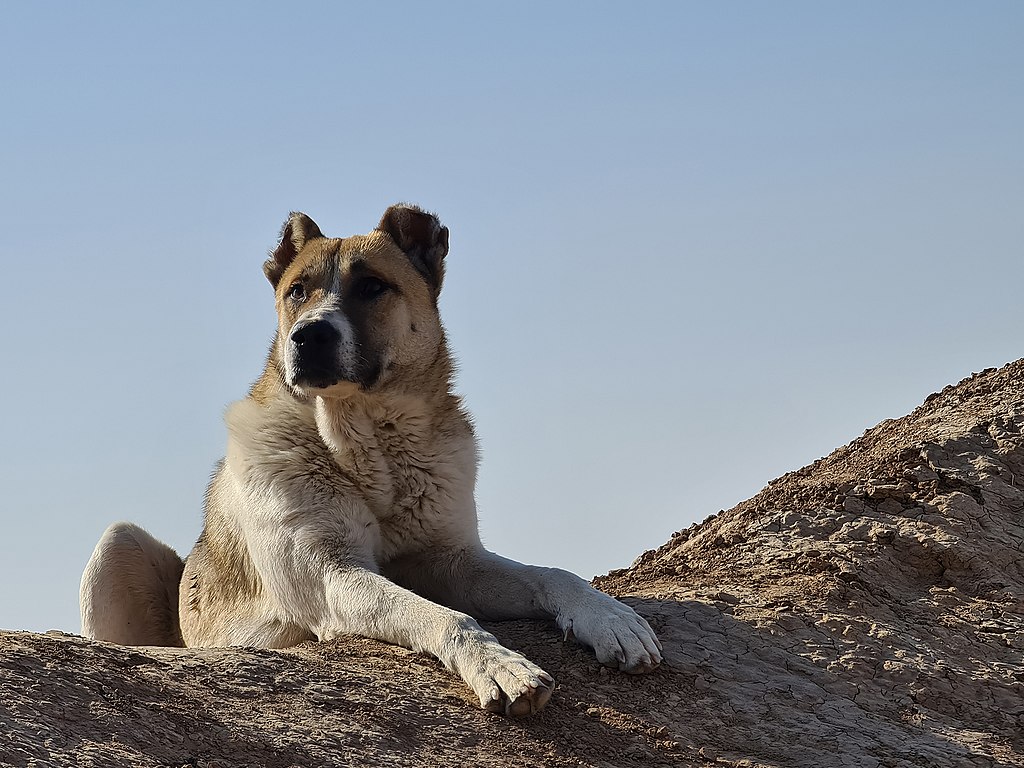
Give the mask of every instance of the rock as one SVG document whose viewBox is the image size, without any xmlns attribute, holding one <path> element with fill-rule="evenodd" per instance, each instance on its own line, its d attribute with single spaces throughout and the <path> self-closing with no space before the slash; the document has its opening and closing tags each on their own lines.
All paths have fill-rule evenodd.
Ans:
<svg viewBox="0 0 1024 768">
<path fill-rule="evenodd" d="M 560 683 L 546 711 L 517 722 L 478 711 L 468 689 L 428 657 L 356 637 L 286 650 L 124 648 L 65 635 L 0 632 L 0 763 L 16 766 L 281 766 L 662 766 L 1024 766 L 1024 675 L 1020 655 L 1024 630 L 1024 360 L 945 388 L 904 419 L 886 421 L 824 459 L 772 482 L 754 498 L 673 536 L 664 546 L 638 556 L 632 567 L 595 580 L 599 587 L 624 598 L 651 622 L 664 642 L 666 663 L 647 677 L 604 673 L 592 657 L 542 621 L 490 624 L 498 637 L 554 674 Z"/>
</svg>

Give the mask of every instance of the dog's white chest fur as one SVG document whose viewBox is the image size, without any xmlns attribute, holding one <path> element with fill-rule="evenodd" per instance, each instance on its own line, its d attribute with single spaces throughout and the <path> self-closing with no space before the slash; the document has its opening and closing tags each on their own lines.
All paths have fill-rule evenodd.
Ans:
<svg viewBox="0 0 1024 768">
<path fill-rule="evenodd" d="M 444 420 L 415 397 L 369 398 L 355 396 L 343 399 L 316 399 L 315 405 L 288 404 L 292 418 L 283 420 L 271 411 L 281 406 L 276 403 L 268 410 L 247 399 L 233 405 L 226 417 L 231 434 L 226 467 L 241 487 L 242 495 L 255 501 L 275 496 L 285 503 L 276 506 L 284 517 L 295 493 L 302 493 L 306 507 L 314 491 L 317 505 L 337 505 L 338 515 L 364 518 L 365 536 L 379 564 L 429 548 L 438 541 L 453 542 L 476 528 L 474 489 L 477 462 L 476 443 L 468 422 L 457 408 Z M 285 420 L 295 431 L 290 434 L 279 429 Z M 249 509 L 267 509 L 259 503 L 242 505 Z M 293 490 L 288 480 L 302 478 Z M 307 478 L 317 477 L 315 492 Z M 313 445 L 322 445 L 322 451 L 311 451 Z"/>
<path fill-rule="evenodd" d="M 330 401 L 318 398 L 315 405 L 316 425 L 321 438 L 341 471 L 357 481 L 360 495 L 380 525 L 383 560 L 388 560 L 411 551 L 420 551 L 438 541 L 450 541 L 454 532 L 475 526 L 474 490 L 477 460 L 476 445 L 467 421 L 457 412 L 442 420 L 418 398 L 397 397 L 370 399 L 356 397 Z"/>
</svg>

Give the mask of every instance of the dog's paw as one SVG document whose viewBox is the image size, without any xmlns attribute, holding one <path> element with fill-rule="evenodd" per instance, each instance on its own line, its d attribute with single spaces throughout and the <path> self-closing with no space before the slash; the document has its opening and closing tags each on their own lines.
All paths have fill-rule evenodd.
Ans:
<svg viewBox="0 0 1024 768">
<path fill-rule="evenodd" d="M 649 624 L 630 607 L 607 595 L 595 591 L 595 596 L 576 609 L 558 615 L 558 624 L 563 629 L 566 638 L 573 636 L 579 641 L 591 647 L 600 663 L 630 674 L 642 674 L 654 670 L 662 661 L 662 645 Z"/>
<path fill-rule="evenodd" d="M 520 654 L 506 648 L 494 641 L 476 644 L 469 658 L 459 664 L 462 676 L 478 696 L 482 709 L 515 717 L 526 716 L 537 712 L 546 705 L 553 691 L 554 681 L 550 675 Z"/>
<path fill-rule="evenodd" d="M 520 717 L 533 714 L 541 710 L 547 703 L 553 691 L 554 681 L 552 677 L 520 656 L 523 661 L 505 665 L 495 665 L 485 673 L 484 691 L 474 687 L 480 698 L 481 707 L 487 711 L 499 713 L 514 717 Z"/>
</svg>

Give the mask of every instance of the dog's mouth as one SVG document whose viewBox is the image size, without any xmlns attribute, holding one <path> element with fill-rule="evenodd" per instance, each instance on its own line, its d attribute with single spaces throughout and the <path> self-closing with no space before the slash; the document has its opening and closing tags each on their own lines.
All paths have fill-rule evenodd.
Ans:
<svg viewBox="0 0 1024 768">
<path fill-rule="evenodd" d="M 300 366 L 286 379 L 289 385 L 298 389 L 311 393 L 327 390 L 343 385 L 350 387 L 361 384 L 358 380 L 339 371 L 323 370 L 305 370 Z"/>
<path fill-rule="evenodd" d="M 305 390 L 321 390 L 331 388 L 343 380 L 339 377 L 313 376 L 301 377 L 292 382 L 292 386 L 296 386 Z"/>
<path fill-rule="evenodd" d="M 289 385 L 310 394 L 322 394 L 326 391 L 351 391 L 354 387 L 364 391 L 372 390 L 380 381 L 381 377 L 380 366 L 360 364 L 361 360 L 351 367 L 339 364 L 337 360 L 307 360 L 300 355 L 293 359 L 292 365 L 288 366 L 286 380 Z"/>
<path fill-rule="evenodd" d="M 350 394 L 355 390 L 366 391 L 371 389 L 376 376 L 369 380 L 358 373 L 334 370 L 305 370 L 300 366 L 285 378 L 289 386 L 308 395 L 325 396 L 338 396 Z"/>
</svg>

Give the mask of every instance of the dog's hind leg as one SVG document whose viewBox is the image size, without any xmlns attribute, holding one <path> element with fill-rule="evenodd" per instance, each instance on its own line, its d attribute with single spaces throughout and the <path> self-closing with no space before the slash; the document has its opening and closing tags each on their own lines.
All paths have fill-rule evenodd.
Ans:
<svg viewBox="0 0 1024 768">
<path fill-rule="evenodd" d="M 141 528 L 132 524 L 121 522 L 107 528 L 96 547 L 83 573 L 80 591 L 80 605 L 83 635 L 93 639 L 129 645 L 183 646 L 178 618 L 178 590 L 184 562 L 171 548 L 157 540 Z"/>
</svg>

